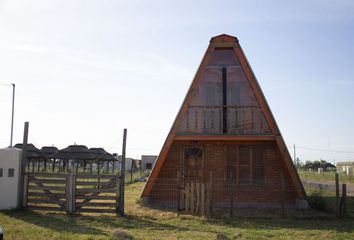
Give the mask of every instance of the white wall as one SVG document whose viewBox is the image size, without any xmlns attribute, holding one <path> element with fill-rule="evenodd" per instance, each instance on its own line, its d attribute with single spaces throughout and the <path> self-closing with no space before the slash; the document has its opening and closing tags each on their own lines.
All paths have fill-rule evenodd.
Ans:
<svg viewBox="0 0 354 240">
<path fill-rule="evenodd" d="M 152 155 L 142 155 L 141 164 L 141 168 L 142 170 L 146 170 L 146 164 L 149 163 L 150 163 L 152 167 L 153 167 L 156 161 L 157 157 L 158 156 Z"/>
<path fill-rule="evenodd" d="M 20 162 L 22 155 L 22 150 L 15 148 L 7 148 L 3 149 L 0 149 L 0 169 L 2 169 L 2 177 L 0 177 L 0 209 L 8 209 L 17 207 L 18 193 L 19 181 L 20 175 L 19 171 L 20 167 Z M 8 177 L 8 169 L 14 169 L 14 177 Z"/>
</svg>

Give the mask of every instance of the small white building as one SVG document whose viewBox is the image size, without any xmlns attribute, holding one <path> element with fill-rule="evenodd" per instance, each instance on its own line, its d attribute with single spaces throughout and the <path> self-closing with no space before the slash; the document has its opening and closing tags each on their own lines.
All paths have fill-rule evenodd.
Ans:
<svg viewBox="0 0 354 240">
<path fill-rule="evenodd" d="M 348 168 L 352 168 L 353 170 L 354 166 L 354 161 L 348 161 L 344 162 L 337 162 L 336 164 L 338 172 L 339 171 L 347 172 L 347 171 Z"/>
<path fill-rule="evenodd" d="M 337 162 L 336 167 L 337 165 L 337 171 L 342 171 L 346 173 L 347 175 L 352 176 L 353 174 L 354 165 L 354 161 L 348 161 L 344 162 Z"/>
<path fill-rule="evenodd" d="M 127 171 L 136 170 L 140 168 L 140 160 L 138 160 L 131 158 L 126 157 L 125 162 L 125 170 Z M 119 170 L 121 170 L 121 165 L 122 157 L 123 156 L 119 155 L 118 156 L 114 154 L 112 155 L 118 159 L 117 163 L 116 161 L 115 164 L 115 168 Z"/>
<path fill-rule="evenodd" d="M 20 166 L 22 154 L 22 150 L 12 147 L 0 149 L 0 210 L 9 209 L 18 207 L 19 189 L 20 174 L 21 174 L 20 170 Z"/>
<path fill-rule="evenodd" d="M 141 169 L 144 170 L 151 170 L 153 167 L 156 161 L 158 156 L 154 155 L 142 155 L 141 164 Z"/>
</svg>

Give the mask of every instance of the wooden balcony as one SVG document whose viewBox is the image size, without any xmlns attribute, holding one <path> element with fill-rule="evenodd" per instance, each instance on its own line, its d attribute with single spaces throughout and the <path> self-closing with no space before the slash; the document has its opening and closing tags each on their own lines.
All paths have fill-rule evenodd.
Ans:
<svg viewBox="0 0 354 240">
<path fill-rule="evenodd" d="M 265 119 L 261 110 L 258 106 L 226 106 L 220 105 L 218 106 L 189 106 L 188 110 L 182 121 L 181 126 L 177 133 L 178 136 L 203 135 L 210 135 L 208 136 L 217 135 L 229 136 L 258 135 L 271 135 L 271 131 Z"/>
</svg>

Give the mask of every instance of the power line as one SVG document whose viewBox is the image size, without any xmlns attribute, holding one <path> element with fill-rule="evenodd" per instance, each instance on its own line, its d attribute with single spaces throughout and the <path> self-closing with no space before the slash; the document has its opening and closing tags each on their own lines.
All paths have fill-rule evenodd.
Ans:
<svg viewBox="0 0 354 240">
<path fill-rule="evenodd" d="M 350 151 L 336 150 L 331 150 L 321 149 L 308 147 L 300 146 L 297 145 L 296 148 L 298 148 L 308 150 L 314 151 L 329 152 L 344 153 L 353 153 L 354 155 L 354 151 Z M 289 148 L 293 148 L 293 146 L 289 146 Z"/>
<path fill-rule="evenodd" d="M 0 85 L 7 86 L 13 86 L 10 84 L 0 83 Z"/>
</svg>

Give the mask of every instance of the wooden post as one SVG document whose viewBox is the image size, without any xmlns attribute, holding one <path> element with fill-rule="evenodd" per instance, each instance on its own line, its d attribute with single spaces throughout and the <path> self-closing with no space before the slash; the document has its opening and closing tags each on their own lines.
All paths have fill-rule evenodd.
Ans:
<svg viewBox="0 0 354 240">
<path fill-rule="evenodd" d="M 22 195 L 21 196 L 22 199 L 18 198 L 22 201 L 18 204 L 20 204 L 21 208 L 25 208 L 27 207 L 28 191 L 28 184 L 29 178 L 27 173 L 23 173 L 23 180 L 22 191 L 20 191 Z"/>
<path fill-rule="evenodd" d="M 340 211 L 339 204 L 340 204 L 339 199 L 339 174 L 337 173 L 335 173 L 335 180 L 336 196 L 336 215 L 338 216 L 340 215 Z"/>
<path fill-rule="evenodd" d="M 130 179 L 130 183 L 134 182 L 133 181 L 133 159 L 131 162 L 131 167 L 130 176 L 131 174 Z"/>
<path fill-rule="evenodd" d="M 67 175 L 66 182 L 67 180 L 66 187 L 67 185 L 66 191 L 67 209 L 68 212 L 71 213 L 75 212 L 76 194 L 76 174 L 72 173 L 68 173 Z"/>
<path fill-rule="evenodd" d="M 124 129 L 123 136 L 122 156 L 121 169 L 121 179 L 120 184 L 121 182 L 120 189 L 120 193 L 119 197 L 120 201 L 119 206 L 119 210 L 118 214 L 122 217 L 124 217 L 124 195 L 125 173 L 126 149 L 127 130 L 128 129 Z"/>
<path fill-rule="evenodd" d="M 209 180 L 209 216 L 211 217 L 213 214 L 213 176 L 212 171 L 210 171 Z"/>
<path fill-rule="evenodd" d="M 22 151 L 22 155 L 19 166 L 19 173 L 18 194 L 18 199 L 17 206 L 20 208 L 24 208 L 27 206 L 27 202 L 28 182 L 28 176 L 29 175 L 25 174 L 25 170 L 27 162 L 27 149 L 28 137 L 29 123 L 25 121 L 24 128 L 23 142 Z"/>
<path fill-rule="evenodd" d="M 121 177 L 119 176 L 117 177 L 116 188 L 116 212 L 119 213 L 120 213 L 120 205 L 121 199 L 120 201 L 121 188 L 120 190 L 121 186 Z"/>
<path fill-rule="evenodd" d="M 285 216 L 285 184 L 283 172 L 281 170 L 280 177 L 280 189 L 281 195 L 280 193 L 281 197 L 281 215 L 283 219 Z"/>
<path fill-rule="evenodd" d="M 347 191 L 346 184 L 342 184 L 342 193 L 341 208 L 341 216 L 346 216 L 347 214 L 347 206 L 346 201 Z"/>
</svg>

